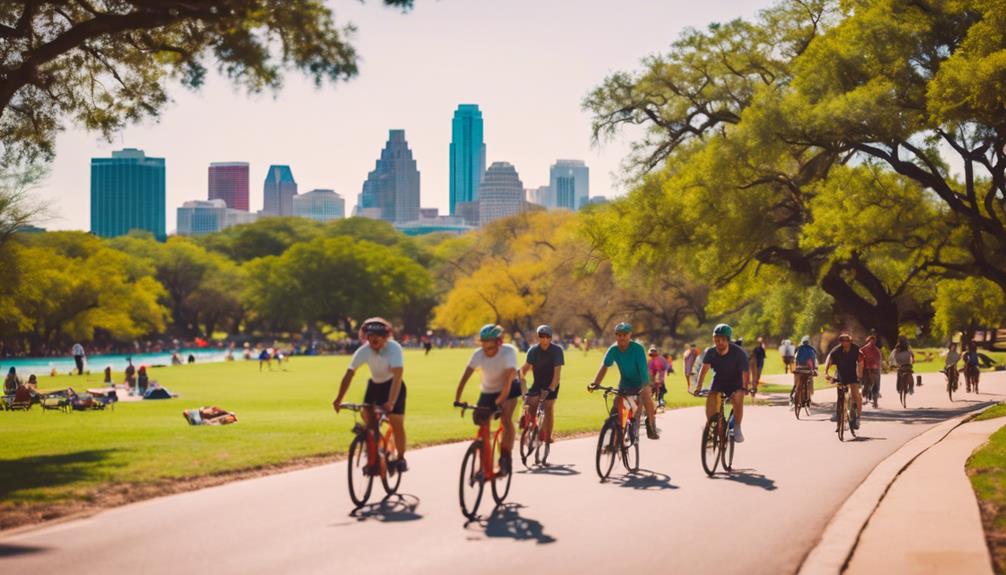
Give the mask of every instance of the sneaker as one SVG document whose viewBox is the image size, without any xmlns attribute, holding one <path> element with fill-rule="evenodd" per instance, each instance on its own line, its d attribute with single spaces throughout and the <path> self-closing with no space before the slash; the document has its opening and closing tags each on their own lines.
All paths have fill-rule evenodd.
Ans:
<svg viewBox="0 0 1006 575">
<path fill-rule="evenodd" d="M 651 420 L 647 418 L 645 421 L 645 426 L 648 439 L 653 440 L 658 440 L 659 436 L 656 427 Z"/>
<path fill-rule="evenodd" d="M 511 470 L 511 456 L 505 455 L 501 455 L 499 462 L 499 475 L 504 476 L 509 474 Z"/>
<path fill-rule="evenodd" d="M 735 425 L 734 430 L 734 441 L 737 443 L 744 443 L 744 437 L 742 433 L 740 425 Z"/>
<path fill-rule="evenodd" d="M 403 473 L 409 471 L 408 466 L 406 461 L 404 458 L 400 458 L 395 461 L 396 468 L 399 473 Z"/>
</svg>

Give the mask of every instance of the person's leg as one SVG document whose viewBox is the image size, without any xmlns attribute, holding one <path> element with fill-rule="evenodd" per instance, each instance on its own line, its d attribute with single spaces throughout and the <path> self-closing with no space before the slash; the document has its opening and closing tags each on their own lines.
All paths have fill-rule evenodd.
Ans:
<svg viewBox="0 0 1006 575">
<path fill-rule="evenodd" d="M 861 393 L 860 384 L 851 384 L 850 387 L 855 404 L 856 410 L 857 415 L 862 415 L 862 410 L 863 398 Z"/>
<path fill-rule="evenodd" d="M 554 422 L 555 400 L 545 400 L 545 415 L 543 429 L 543 433 L 546 442 L 551 443 L 552 441 L 552 434 Z"/>
<path fill-rule="evenodd" d="M 512 418 L 517 403 L 517 399 L 508 399 L 503 403 L 501 418 L 501 425 L 503 426 L 502 443 L 503 452 L 509 456 L 513 448 L 515 433 Z"/>
<path fill-rule="evenodd" d="M 650 421 L 655 425 L 656 408 L 653 399 L 650 386 L 644 386 L 640 393 L 640 397 L 643 403 L 646 414 Z"/>
<path fill-rule="evenodd" d="M 536 416 L 539 400 L 540 402 L 540 395 L 533 390 L 529 390 L 526 401 L 524 413 L 527 417 L 527 421 L 522 421 L 521 426 L 531 426 Z"/>
<path fill-rule="evenodd" d="M 715 395 L 714 393 L 710 392 L 706 399 L 706 411 L 707 421 L 711 419 L 716 414 L 717 410 Z"/>
<path fill-rule="evenodd" d="M 739 427 L 743 419 L 744 393 L 742 389 L 733 393 L 731 399 L 734 410 L 735 426 Z"/>
<path fill-rule="evenodd" d="M 404 454 L 406 450 L 406 433 L 404 425 L 404 414 L 389 414 L 388 417 L 393 427 L 393 432 L 395 444 L 399 458 L 404 458 Z"/>
</svg>

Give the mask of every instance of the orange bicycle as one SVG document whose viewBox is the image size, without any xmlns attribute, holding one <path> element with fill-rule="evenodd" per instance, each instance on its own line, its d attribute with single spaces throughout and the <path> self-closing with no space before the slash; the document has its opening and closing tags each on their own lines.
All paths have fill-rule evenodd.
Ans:
<svg viewBox="0 0 1006 575">
<path fill-rule="evenodd" d="M 638 404 L 639 390 L 625 391 L 609 387 L 596 386 L 590 384 L 587 391 L 602 390 L 609 415 L 602 427 L 598 441 L 596 453 L 596 470 L 602 482 L 610 475 L 616 458 L 620 456 L 625 467 L 631 474 L 639 470 L 639 436 L 640 410 Z M 614 405 L 608 406 L 608 400 L 610 396 L 615 396 Z"/>
<path fill-rule="evenodd" d="M 340 407 L 357 413 L 369 409 L 373 415 L 368 426 L 357 420 L 353 428 L 354 437 L 350 445 L 348 455 L 348 467 L 349 489 L 351 499 L 357 507 L 362 507 L 370 497 L 375 476 L 380 477 L 382 485 L 388 495 L 396 493 L 401 481 L 401 474 L 395 465 L 388 465 L 392 461 L 397 461 L 398 457 L 397 449 L 393 436 L 393 427 L 384 409 L 377 405 L 363 404 L 346 404 Z"/>
<path fill-rule="evenodd" d="M 501 473 L 498 465 L 502 451 L 501 445 L 503 426 L 499 425 L 494 433 L 490 433 L 490 424 L 492 419 L 498 419 L 502 412 L 500 409 L 475 406 L 464 402 L 455 402 L 454 406 L 462 409 L 462 418 L 467 410 L 472 410 L 475 422 L 478 426 L 477 434 L 464 455 L 461 469 L 459 485 L 459 497 L 462 513 L 467 519 L 474 519 L 481 501 L 486 481 L 490 483 L 494 500 L 499 505 L 503 503 L 510 489 L 512 470 L 508 473 Z"/>
</svg>

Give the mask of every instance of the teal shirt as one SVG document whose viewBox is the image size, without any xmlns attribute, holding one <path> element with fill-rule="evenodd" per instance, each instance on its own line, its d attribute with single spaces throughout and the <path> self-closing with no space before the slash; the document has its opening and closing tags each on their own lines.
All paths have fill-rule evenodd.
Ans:
<svg viewBox="0 0 1006 575">
<path fill-rule="evenodd" d="M 603 360 L 603 365 L 610 368 L 612 364 L 617 364 L 621 378 L 619 384 L 619 388 L 638 389 L 649 382 L 646 352 L 643 346 L 637 342 L 631 340 L 625 352 L 620 351 L 616 343 L 608 348 Z"/>
</svg>

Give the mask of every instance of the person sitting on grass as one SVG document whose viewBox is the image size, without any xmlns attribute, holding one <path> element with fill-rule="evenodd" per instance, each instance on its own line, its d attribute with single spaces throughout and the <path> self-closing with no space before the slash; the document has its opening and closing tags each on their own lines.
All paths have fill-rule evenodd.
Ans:
<svg viewBox="0 0 1006 575">
<path fill-rule="evenodd" d="M 259 368 L 261 373 L 263 365 L 264 364 L 268 367 L 269 371 L 272 371 L 271 356 L 267 349 L 262 349 L 258 356 L 259 362 Z"/>
<path fill-rule="evenodd" d="M 136 378 L 135 380 L 136 369 L 132 362 L 131 358 L 127 358 L 127 366 L 125 369 L 125 381 L 130 395 L 134 395 L 136 386 Z"/>
<path fill-rule="evenodd" d="M 149 379 L 146 366 L 145 365 L 141 365 L 138 371 L 138 381 L 137 379 L 138 390 L 141 395 L 145 394 L 149 386 Z"/>
<path fill-rule="evenodd" d="M 111 366 L 107 366 L 104 369 L 104 374 L 103 383 L 109 386 L 113 385 L 112 374 L 112 370 Z"/>
<path fill-rule="evenodd" d="M 4 395 L 13 395 L 16 391 L 21 382 L 16 373 L 16 368 L 12 366 L 9 370 L 4 382 Z"/>
</svg>

